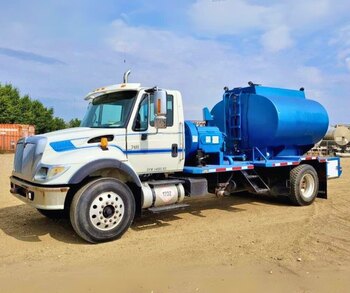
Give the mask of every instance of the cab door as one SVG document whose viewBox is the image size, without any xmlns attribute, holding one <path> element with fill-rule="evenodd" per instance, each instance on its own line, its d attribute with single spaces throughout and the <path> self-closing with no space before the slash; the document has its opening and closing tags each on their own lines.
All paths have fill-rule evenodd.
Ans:
<svg viewBox="0 0 350 293">
<path fill-rule="evenodd" d="M 152 93 L 144 93 L 140 98 L 138 107 L 131 117 L 127 131 L 127 153 L 128 159 L 137 173 L 142 174 L 156 173 L 173 172 L 182 170 L 183 164 L 183 148 L 182 144 L 183 126 L 176 111 L 177 107 L 177 102 L 176 95 L 167 93 L 166 104 L 167 115 L 166 120 L 167 127 L 163 129 L 155 129 L 154 124 L 155 117 L 154 110 L 154 97 Z"/>
</svg>

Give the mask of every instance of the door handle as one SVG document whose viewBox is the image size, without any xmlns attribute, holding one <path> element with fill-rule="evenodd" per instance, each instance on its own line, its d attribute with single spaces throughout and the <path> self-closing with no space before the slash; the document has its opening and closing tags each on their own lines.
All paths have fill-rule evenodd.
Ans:
<svg viewBox="0 0 350 293">
<path fill-rule="evenodd" d="M 148 137 L 147 133 L 142 133 L 141 136 L 141 140 L 144 140 L 142 141 L 147 140 L 147 136 Z"/>
<path fill-rule="evenodd" d="M 172 157 L 177 157 L 178 155 L 178 145 L 176 144 L 172 144 L 171 151 L 172 149 Z"/>
</svg>

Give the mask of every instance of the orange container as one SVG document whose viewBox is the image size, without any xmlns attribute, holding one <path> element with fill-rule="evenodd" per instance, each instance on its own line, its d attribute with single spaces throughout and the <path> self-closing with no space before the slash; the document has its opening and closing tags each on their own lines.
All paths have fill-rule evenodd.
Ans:
<svg viewBox="0 0 350 293">
<path fill-rule="evenodd" d="M 33 125 L 19 124 L 0 124 L 0 151 L 15 151 L 17 141 L 21 138 L 30 136 L 35 135 L 35 128 Z"/>
</svg>

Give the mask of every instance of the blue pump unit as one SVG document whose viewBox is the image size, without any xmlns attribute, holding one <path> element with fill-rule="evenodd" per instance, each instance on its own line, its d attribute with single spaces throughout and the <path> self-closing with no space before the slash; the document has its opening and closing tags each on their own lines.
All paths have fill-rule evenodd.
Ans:
<svg viewBox="0 0 350 293">
<path fill-rule="evenodd" d="M 198 125 L 194 122 L 189 121 L 185 121 L 185 132 L 186 154 L 186 165 L 197 165 L 210 163 L 211 164 L 221 164 L 223 161 L 223 146 L 224 142 L 222 133 L 218 127 L 210 126 L 202 126 Z"/>
<path fill-rule="evenodd" d="M 226 136 L 226 155 L 231 155 L 235 156 L 244 154 L 248 160 L 274 159 L 283 156 L 298 156 L 303 154 L 307 151 L 318 141 L 323 138 L 327 130 L 329 122 L 327 113 L 323 106 L 317 102 L 306 98 L 303 90 L 292 90 L 266 87 L 254 85 L 244 88 L 237 88 L 224 92 L 223 100 L 216 104 L 211 111 L 212 118 L 206 123 L 211 126 L 217 126 Z"/>
</svg>

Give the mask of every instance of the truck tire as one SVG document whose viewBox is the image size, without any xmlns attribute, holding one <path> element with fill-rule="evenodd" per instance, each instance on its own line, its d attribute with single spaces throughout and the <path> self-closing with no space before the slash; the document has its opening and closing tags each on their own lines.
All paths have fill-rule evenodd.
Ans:
<svg viewBox="0 0 350 293">
<path fill-rule="evenodd" d="M 46 210 L 37 208 L 38 212 L 44 216 L 50 219 L 58 219 L 67 218 L 68 215 L 67 214 L 65 210 Z"/>
<path fill-rule="evenodd" d="M 70 220 L 73 228 L 79 236 L 88 242 L 95 243 L 110 241 L 118 238 L 125 233 L 130 226 L 134 218 L 135 212 L 135 199 L 129 187 L 117 179 L 111 178 L 101 178 L 90 182 L 78 190 L 73 199 L 70 209 Z"/>
<path fill-rule="evenodd" d="M 299 165 L 291 170 L 290 175 L 290 194 L 289 196 L 294 205 L 303 206 L 310 205 L 315 199 L 318 193 L 319 183 L 318 176 L 316 170 L 310 165 Z"/>
</svg>

